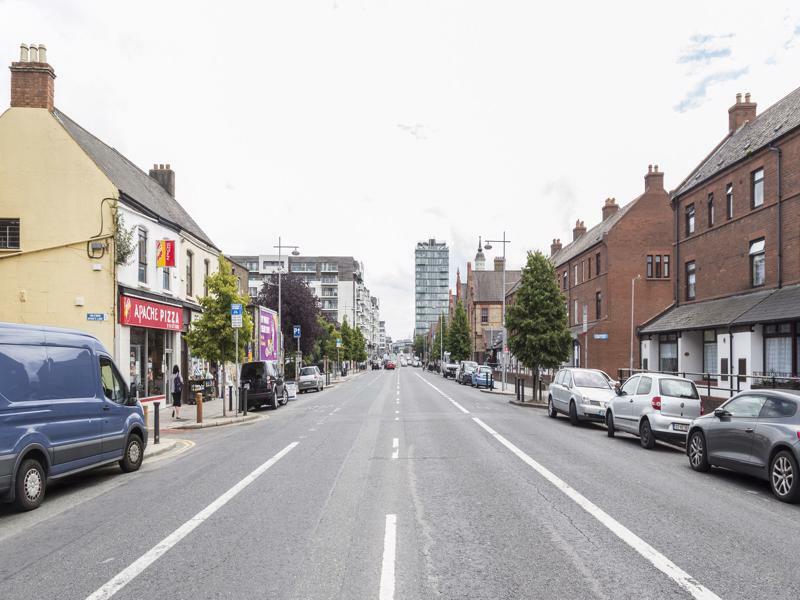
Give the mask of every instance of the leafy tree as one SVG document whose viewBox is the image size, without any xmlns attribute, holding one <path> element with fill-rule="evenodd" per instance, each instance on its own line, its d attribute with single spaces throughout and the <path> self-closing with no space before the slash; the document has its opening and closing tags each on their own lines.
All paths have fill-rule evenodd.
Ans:
<svg viewBox="0 0 800 600">
<path fill-rule="evenodd" d="M 471 352 L 470 335 L 470 329 L 466 311 L 461 300 L 459 300 L 456 306 L 452 322 L 449 328 L 446 343 L 446 349 L 450 352 L 452 361 L 467 360 L 470 356 Z"/>
<path fill-rule="evenodd" d="M 524 365 L 532 370 L 534 379 L 534 390 L 539 390 L 539 368 L 555 368 L 568 359 L 572 341 L 568 325 L 568 319 L 563 295 L 559 288 L 553 266 L 541 252 L 528 253 L 527 264 L 522 270 L 521 279 L 514 303 L 507 308 L 506 322 L 508 330 L 508 341 L 510 350 Z"/>
<path fill-rule="evenodd" d="M 367 357 L 366 344 L 366 340 L 360 328 L 354 328 L 354 333 L 353 338 L 354 346 L 352 351 L 353 361 L 360 362 L 366 361 Z"/>
<path fill-rule="evenodd" d="M 304 279 L 298 275 L 290 273 L 281 275 L 281 327 L 284 337 L 284 350 L 287 355 L 296 349 L 296 342 L 293 337 L 293 325 L 301 325 L 300 348 L 304 355 L 311 355 L 316 342 L 324 333 L 319 320 L 321 313 L 318 302 L 312 291 Z M 277 273 L 271 275 L 269 279 L 265 281 L 255 303 L 277 311 L 278 307 L 278 288 Z"/>
<path fill-rule="evenodd" d="M 238 282 L 224 257 L 220 256 L 218 271 L 206 278 L 209 295 L 200 297 L 198 301 L 203 309 L 201 318 L 193 322 L 186 336 L 187 343 L 193 354 L 205 360 L 218 363 L 231 362 L 236 361 L 236 350 L 234 340 L 234 331 L 231 325 L 231 304 L 238 303 L 247 306 L 247 299 L 238 293 Z M 243 325 L 239 332 L 239 359 L 244 356 L 245 347 L 252 337 L 253 329 L 252 319 L 246 309 L 243 314 Z"/>
<path fill-rule="evenodd" d="M 425 349 L 425 339 L 423 335 L 417 334 L 414 339 L 413 347 L 413 351 L 416 356 L 421 357 L 423 356 Z"/>
<path fill-rule="evenodd" d="M 343 320 L 340 332 L 342 343 L 340 350 L 340 356 L 342 360 L 353 360 L 353 349 L 355 345 L 354 338 L 354 330 L 349 326 L 346 315 Z"/>
<path fill-rule="evenodd" d="M 326 356 L 331 360 L 335 361 L 337 353 L 336 350 L 336 341 L 340 334 L 335 325 L 324 317 L 320 316 L 318 320 L 323 333 L 316 341 L 312 355 L 315 363 L 321 362 Z"/>
</svg>

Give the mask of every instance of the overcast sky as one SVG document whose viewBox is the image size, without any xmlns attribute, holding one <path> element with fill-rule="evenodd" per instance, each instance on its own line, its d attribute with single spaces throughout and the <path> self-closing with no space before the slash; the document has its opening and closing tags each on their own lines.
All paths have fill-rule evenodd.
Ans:
<svg viewBox="0 0 800 600">
<path fill-rule="evenodd" d="M 365 262 L 367 287 L 380 298 L 382 315 L 393 338 L 409 337 L 413 328 L 413 251 L 416 242 L 431 237 L 447 240 L 451 249 L 451 278 L 474 257 L 478 236 L 509 236 L 509 267 L 519 268 L 529 249 L 548 251 L 552 237 L 568 240 L 576 218 L 595 226 L 606 196 L 625 204 L 641 192 L 648 163 L 658 163 L 672 189 L 727 132 L 727 111 L 737 92 L 751 92 L 761 111 L 800 85 L 800 7 L 797 2 L 674 1 L 669 3 L 624 2 L 396 1 L 349 0 L 260 2 L 38 1 L 0 0 L 0 52 L 7 64 L 17 59 L 19 42 L 44 43 L 56 72 L 56 106 L 146 170 L 153 162 L 169 162 L 176 171 L 178 199 L 226 254 L 269 253 L 279 234 L 306 254 L 352 255 Z M 2 108 L 8 105 L 9 71 L 1 70 Z"/>
</svg>

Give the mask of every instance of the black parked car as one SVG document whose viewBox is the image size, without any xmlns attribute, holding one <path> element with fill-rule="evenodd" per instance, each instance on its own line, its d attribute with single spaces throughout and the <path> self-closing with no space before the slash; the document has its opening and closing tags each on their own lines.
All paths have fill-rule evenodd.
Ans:
<svg viewBox="0 0 800 600">
<path fill-rule="evenodd" d="M 691 468 L 697 471 L 708 471 L 711 466 L 718 466 L 752 475 L 769 481 L 774 495 L 780 500 L 786 502 L 796 502 L 800 500 L 800 415 L 798 411 L 800 396 L 794 393 L 774 390 L 752 390 L 739 393 L 711 413 L 695 419 L 691 424 L 687 439 L 687 452 Z"/>
<path fill-rule="evenodd" d="M 268 361 L 255 361 L 241 364 L 241 383 L 248 388 L 247 397 L 248 409 L 256 408 L 267 405 L 275 409 L 280 405 L 285 405 L 289 400 L 289 393 L 285 386 L 283 378 L 278 374 L 276 362 Z"/>
</svg>

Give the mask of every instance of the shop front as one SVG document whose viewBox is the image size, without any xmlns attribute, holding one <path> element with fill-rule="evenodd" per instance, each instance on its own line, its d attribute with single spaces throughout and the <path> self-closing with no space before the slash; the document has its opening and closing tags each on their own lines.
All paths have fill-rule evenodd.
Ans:
<svg viewBox="0 0 800 600">
<path fill-rule="evenodd" d="M 163 398 L 168 390 L 170 374 L 173 366 L 179 359 L 176 349 L 180 343 L 178 336 L 183 327 L 183 308 L 178 305 L 173 305 L 123 294 L 120 298 L 120 337 L 122 365 L 128 376 L 132 392 L 144 400 Z"/>
</svg>

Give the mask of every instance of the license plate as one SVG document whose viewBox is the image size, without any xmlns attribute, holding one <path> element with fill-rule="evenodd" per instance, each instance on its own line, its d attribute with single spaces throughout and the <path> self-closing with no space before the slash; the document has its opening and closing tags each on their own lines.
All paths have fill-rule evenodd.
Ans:
<svg viewBox="0 0 800 600">
<path fill-rule="evenodd" d="M 674 430 L 684 432 L 688 432 L 689 426 L 686 424 L 677 423 L 673 423 L 673 426 Z"/>
</svg>

